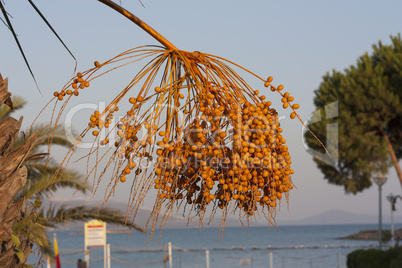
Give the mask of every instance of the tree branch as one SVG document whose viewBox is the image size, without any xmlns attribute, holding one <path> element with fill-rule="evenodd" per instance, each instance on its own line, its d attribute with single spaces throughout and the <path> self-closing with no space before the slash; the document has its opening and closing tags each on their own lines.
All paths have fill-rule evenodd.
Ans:
<svg viewBox="0 0 402 268">
<path fill-rule="evenodd" d="M 384 137 L 385 141 L 386 140 L 391 157 L 393 164 L 397 172 L 401 185 L 402 187 L 402 171 L 400 166 L 399 165 L 398 160 L 396 156 L 395 152 L 388 136 L 384 130 L 384 129 L 381 128 L 381 132 Z"/>
</svg>

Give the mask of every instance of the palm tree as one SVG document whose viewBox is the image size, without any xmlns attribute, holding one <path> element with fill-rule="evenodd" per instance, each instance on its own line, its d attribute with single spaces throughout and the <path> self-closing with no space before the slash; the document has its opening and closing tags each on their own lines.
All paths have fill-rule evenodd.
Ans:
<svg viewBox="0 0 402 268">
<path fill-rule="evenodd" d="M 70 141 L 65 137 L 62 126 L 57 127 L 52 138 L 49 137 L 49 125 L 39 124 L 31 127 L 29 131 L 25 132 L 16 139 L 13 146 L 17 147 L 24 143 L 24 140 L 36 132 L 37 140 L 30 154 L 26 159 L 25 164 L 28 170 L 28 179 L 26 184 L 22 189 L 15 197 L 16 200 L 22 197 L 34 204 L 34 200 L 41 202 L 39 197 L 46 198 L 51 197 L 59 188 L 70 188 L 84 194 L 91 190 L 91 186 L 82 180 L 82 176 L 77 172 L 67 169 L 58 180 L 51 180 L 59 165 L 54 159 L 46 157 L 47 153 L 42 152 L 41 147 L 48 145 L 50 138 L 53 145 L 58 145 L 69 148 L 71 145 Z M 67 205 L 56 206 L 49 201 L 49 205 L 46 209 L 42 207 L 38 213 L 30 212 L 32 216 L 42 219 L 41 223 L 38 227 L 31 231 L 44 252 L 49 253 L 51 252 L 48 239 L 45 232 L 45 227 L 53 227 L 67 222 L 82 221 L 89 219 L 97 219 L 108 223 L 124 225 L 131 228 L 144 232 L 146 232 L 134 223 L 126 220 L 124 214 L 118 210 L 81 205 L 72 207 Z M 12 100 L 15 108 L 12 110 L 5 106 L 0 106 L 0 122 L 14 111 L 22 108 L 27 102 L 21 97 L 14 97 Z M 27 231 L 27 226 L 23 221 L 14 227 L 14 231 L 17 235 L 22 234 Z"/>
</svg>

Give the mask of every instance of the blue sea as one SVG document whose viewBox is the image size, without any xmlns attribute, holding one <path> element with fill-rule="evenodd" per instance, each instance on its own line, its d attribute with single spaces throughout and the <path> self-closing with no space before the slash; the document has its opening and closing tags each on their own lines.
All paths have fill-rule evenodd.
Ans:
<svg viewBox="0 0 402 268">
<path fill-rule="evenodd" d="M 270 267 L 270 260 L 275 268 L 295 267 L 300 268 L 323 267 L 346 267 L 346 258 L 347 254 L 357 249 L 363 248 L 378 247 L 378 241 L 344 240 L 339 238 L 364 230 L 372 230 L 377 229 L 378 225 L 330 225 L 308 226 L 279 226 L 279 231 L 275 228 L 257 227 L 248 228 L 229 227 L 225 228 L 221 242 L 218 228 L 206 228 L 201 230 L 192 228 L 178 229 L 164 229 L 161 236 L 159 231 L 155 231 L 155 238 L 149 241 L 149 234 L 135 233 L 128 234 L 116 233 L 107 235 L 107 241 L 110 245 L 111 267 L 169 267 L 169 262 L 162 262 L 168 255 L 168 242 L 172 244 L 172 267 L 184 268 L 206 267 L 207 256 L 209 251 L 209 268 L 260 267 Z M 63 268 L 70 267 L 77 267 L 76 263 L 78 259 L 84 260 L 84 235 L 66 231 L 56 230 L 60 257 Z M 91 267 L 103 267 L 103 248 L 91 248 L 90 257 L 91 261 Z M 383 225 L 383 229 L 390 229 L 390 225 Z M 396 225 L 395 228 L 402 228 L 402 225 Z M 48 235 L 53 238 L 53 231 Z"/>
</svg>

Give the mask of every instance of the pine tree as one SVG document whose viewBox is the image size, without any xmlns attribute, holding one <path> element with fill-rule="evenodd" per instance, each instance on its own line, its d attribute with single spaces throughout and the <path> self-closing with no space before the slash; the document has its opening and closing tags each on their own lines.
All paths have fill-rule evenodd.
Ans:
<svg viewBox="0 0 402 268">
<path fill-rule="evenodd" d="M 337 123 L 339 131 L 338 136 L 338 155 L 339 161 L 334 165 L 330 165 L 315 157 L 315 161 L 327 180 L 331 183 L 344 186 L 346 193 L 356 193 L 372 186 L 371 178 L 379 173 L 386 173 L 389 167 L 394 166 L 397 172 L 399 179 L 402 185 L 402 172 L 398 162 L 402 155 L 402 42 L 400 34 L 396 37 L 391 36 L 392 45 L 384 45 L 380 42 L 373 46 L 373 54 L 366 53 L 358 59 L 356 65 L 351 66 L 342 73 L 334 70 L 332 74 L 328 73 L 323 77 L 323 81 L 315 92 L 314 103 L 317 109 L 324 111 L 326 106 L 337 101 L 339 106 L 338 117 L 330 118 L 313 123 L 309 126 L 321 141 L 327 140 L 327 144 L 333 144 L 327 132 L 327 124 Z M 322 152 L 322 147 L 310 133 L 306 131 L 305 138 L 311 149 Z"/>
</svg>

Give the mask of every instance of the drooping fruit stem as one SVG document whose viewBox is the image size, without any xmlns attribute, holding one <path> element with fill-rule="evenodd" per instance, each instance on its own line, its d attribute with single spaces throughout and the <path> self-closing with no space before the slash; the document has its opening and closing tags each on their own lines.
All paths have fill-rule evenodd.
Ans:
<svg viewBox="0 0 402 268">
<path fill-rule="evenodd" d="M 174 50 L 178 49 L 164 37 L 159 33 L 147 24 L 133 14 L 128 11 L 124 8 L 110 0 L 97 0 L 100 2 L 110 7 L 124 16 L 136 24 L 146 32 L 156 39 L 159 42 L 168 49 Z"/>
</svg>

